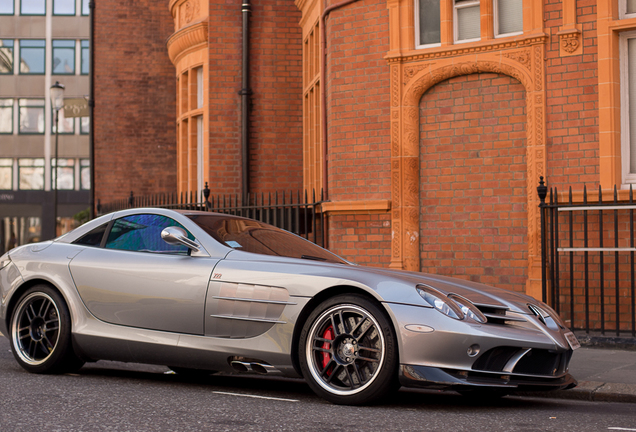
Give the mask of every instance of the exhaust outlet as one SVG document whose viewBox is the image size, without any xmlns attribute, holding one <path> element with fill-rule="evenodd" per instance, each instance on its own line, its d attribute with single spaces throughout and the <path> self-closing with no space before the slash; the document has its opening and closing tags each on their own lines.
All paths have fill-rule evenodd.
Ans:
<svg viewBox="0 0 636 432">
<path fill-rule="evenodd" d="M 231 366 L 235 371 L 243 373 L 253 373 L 265 375 L 270 374 L 281 374 L 279 370 L 272 366 L 266 363 L 253 359 L 249 359 L 238 357 L 234 357 L 229 359 L 228 359 Z"/>
</svg>

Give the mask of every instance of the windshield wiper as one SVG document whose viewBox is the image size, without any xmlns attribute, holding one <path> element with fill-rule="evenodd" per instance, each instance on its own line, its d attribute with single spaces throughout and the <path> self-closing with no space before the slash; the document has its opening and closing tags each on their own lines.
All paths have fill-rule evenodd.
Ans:
<svg viewBox="0 0 636 432">
<path fill-rule="evenodd" d="M 327 261 L 327 259 L 322 257 L 313 256 L 309 255 L 302 255 L 301 258 L 303 259 L 321 261 Z"/>
</svg>

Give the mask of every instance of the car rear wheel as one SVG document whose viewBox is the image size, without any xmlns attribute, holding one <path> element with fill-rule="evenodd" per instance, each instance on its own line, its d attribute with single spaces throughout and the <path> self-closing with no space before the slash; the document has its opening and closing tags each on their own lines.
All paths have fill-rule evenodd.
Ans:
<svg viewBox="0 0 636 432">
<path fill-rule="evenodd" d="M 71 321 L 69 312 L 64 300 L 58 292 L 46 285 L 37 285 L 24 292 L 12 314 L 10 330 L 12 349 L 14 356 L 20 365 L 29 372 L 38 373 L 62 373 L 78 369 L 85 363 L 76 356 L 72 348 L 71 333 Z"/>
<path fill-rule="evenodd" d="M 367 404 L 389 395 L 399 387 L 397 379 L 398 353 L 396 337 L 389 319 L 381 308 L 369 299 L 360 295 L 351 294 L 333 297 L 319 305 L 309 317 L 301 333 L 299 347 L 300 351 L 299 355 L 301 370 L 310 387 L 319 395 L 333 403 L 356 405 Z"/>
</svg>

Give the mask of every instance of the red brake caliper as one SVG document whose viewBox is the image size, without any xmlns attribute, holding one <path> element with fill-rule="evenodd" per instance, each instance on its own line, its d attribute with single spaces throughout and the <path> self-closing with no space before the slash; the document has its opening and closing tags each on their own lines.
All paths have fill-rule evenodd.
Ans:
<svg viewBox="0 0 636 432">
<path fill-rule="evenodd" d="M 323 339 L 332 340 L 333 342 L 334 337 L 333 326 L 330 325 L 324 332 L 322 336 Z M 327 366 L 331 359 L 331 355 L 326 352 L 322 352 L 322 361 L 321 361 L 323 370 Z M 331 344 L 325 341 L 322 346 L 323 349 L 331 349 Z M 327 371 L 327 375 L 331 375 L 331 370 Z"/>
</svg>

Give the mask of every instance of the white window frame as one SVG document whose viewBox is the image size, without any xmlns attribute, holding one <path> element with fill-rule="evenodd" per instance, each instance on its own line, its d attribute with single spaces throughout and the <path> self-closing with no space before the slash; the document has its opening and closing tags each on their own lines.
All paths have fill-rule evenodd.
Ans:
<svg viewBox="0 0 636 432">
<path fill-rule="evenodd" d="M 618 1 L 619 13 L 619 19 L 623 19 L 632 18 L 636 17 L 636 12 L 629 14 L 627 12 L 627 0 L 620 0 Z"/>
<path fill-rule="evenodd" d="M 414 7 L 415 29 L 415 48 L 417 49 L 432 48 L 441 46 L 441 40 L 439 43 L 427 44 L 423 44 L 425 45 L 420 44 L 420 37 L 419 4 L 419 0 L 414 0 Z M 440 28 L 441 26 L 441 14 L 439 18 L 440 20 Z M 441 38 L 441 33 L 439 37 Z M 440 31 L 441 32 L 441 28 Z"/>
<path fill-rule="evenodd" d="M 499 28 L 498 5 L 498 0 L 493 0 L 493 16 L 494 22 L 493 22 L 495 38 L 499 38 L 512 36 L 519 35 L 523 34 L 523 23 L 522 26 L 522 30 L 517 32 L 503 33 L 499 34 Z M 523 20 L 523 4 L 522 6 L 522 22 Z"/>
<path fill-rule="evenodd" d="M 621 173 L 622 189 L 629 188 L 629 184 L 636 185 L 636 172 L 630 174 L 630 160 L 632 145 L 630 141 L 629 85 L 628 62 L 628 39 L 636 39 L 636 31 L 622 32 L 619 37 L 620 78 L 620 89 L 621 98 L 620 102 L 621 112 Z M 634 143 L 634 151 L 636 151 L 636 143 Z"/>
<path fill-rule="evenodd" d="M 453 2 L 453 23 L 454 43 L 458 44 L 465 43 L 480 41 L 481 37 L 477 38 L 460 40 L 458 38 L 458 27 L 459 25 L 457 13 L 458 9 L 460 9 L 477 6 L 480 7 L 480 0 L 476 0 L 468 1 L 466 3 L 459 5 L 456 4 L 456 0 L 452 0 Z M 480 11 L 480 21 L 481 19 L 481 9 Z M 481 30 L 481 24 L 480 26 L 480 32 Z"/>
</svg>

